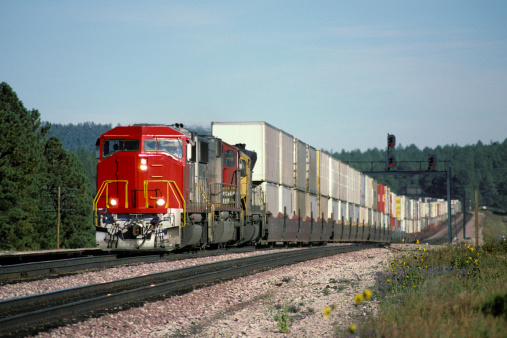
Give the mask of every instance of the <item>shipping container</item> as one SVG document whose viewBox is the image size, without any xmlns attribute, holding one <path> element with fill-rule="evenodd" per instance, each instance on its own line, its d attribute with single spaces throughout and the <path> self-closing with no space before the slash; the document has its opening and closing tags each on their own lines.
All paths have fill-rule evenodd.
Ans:
<svg viewBox="0 0 507 338">
<path fill-rule="evenodd" d="M 314 217 L 317 218 L 321 218 L 325 221 L 326 221 L 331 218 L 329 210 L 329 198 L 325 196 L 320 196 L 319 203 L 319 210 L 318 217 Z"/>
<path fill-rule="evenodd" d="M 285 186 L 293 188 L 294 186 L 294 157 L 293 153 L 294 149 L 294 137 L 291 135 L 282 131 L 279 132 L 280 138 L 280 183 Z"/>
<path fill-rule="evenodd" d="M 334 199 L 340 199 L 339 191 L 340 191 L 340 174 L 339 168 L 340 170 L 340 164 L 338 160 L 332 157 L 329 158 L 330 176 L 330 196 Z"/>
<path fill-rule="evenodd" d="M 361 201 L 360 202 L 361 188 L 361 173 L 353 168 L 349 167 L 349 176 L 352 180 L 351 187 L 352 187 L 352 191 L 349 190 L 349 202 L 353 203 L 359 206 Z M 349 178 L 349 182 L 350 184 L 350 180 Z"/>
<path fill-rule="evenodd" d="M 341 201 L 341 218 L 340 218 L 345 224 L 349 222 L 350 218 L 348 203 L 344 201 Z"/>
<path fill-rule="evenodd" d="M 306 144 L 301 141 L 297 139 L 294 139 L 294 150 L 293 154 L 294 168 L 294 173 L 295 183 L 296 189 L 302 191 L 306 192 L 306 187 L 307 183 L 306 178 Z"/>
<path fill-rule="evenodd" d="M 339 175 L 340 179 L 339 190 L 339 199 L 342 201 L 349 202 L 349 166 L 344 163 L 340 162 L 339 163 Z"/>
<path fill-rule="evenodd" d="M 317 195 L 308 193 L 306 193 L 306 217 L 312 218 L 315 220 L 317 219 L 319 214 L 318 211 L 318 199 Z"/>
<path fill-rule="evenodd" d="M 402 195 L 396 197 L 396 218 L 400 220 L 405 220 L 406 218 L 406 197 Z"/>
<path fill-rule="evenodd" d="M 336 199 L 329 199 L 329 211 L 331 215 L 332 213 L 332 218 L 333 218 L 335 222 L 341 221 L 341 201 L 340 201 Z"/>
<path fill-rule="evenodd" d="M 296 215 L 302 219 L 306 219 L 306 204 L 307 204 L 306 200 L 306 196 L 307 196 L 305 191 L 296 190 L 295 192 L 294 190 L 295 202 L 295 211 Z"/>
<path fill-rule="evenodd" d="M 378 185 L 376 180 L 372 180 L 372 197 L 371 195 L 373 206 L 372 204 L 372 208 L 374 211 L 378 211 L 377 198 L 377 193 Z"/>
<path fill-rule="evenodd" d="M 381 184 L 377 184 L 377 210 L 383 213 L 387 212 L 386 211 L 386 203 L 385 186 Z"/>
<path fill-rule="evenodd" d="M 279 199 L 280 203 L 279 204 L 279 212 L 283 214 L 285 209 L 286 214 L 290 217 L 291 217 L 295 214 L 294 203 L 294 189 L 284 186 L 280 186 L 279 189 L 279 195 L 280 193 Z"/>
<path fill-rule="evenodd" d="M 373 207 L 373 179 L 370 177 L 364 174 L 360 173 L 361 186 L 360 189 L 361 206 L 372 209 Z"/>
<path fill-rule="evenodd" d="M 395 218 L 396 216 L 396 200 L 397 196 L 395 193 L 391 192 L 389 192 L 389 214 L 390 218 Z"/>
<path fill-rule="evenodd" d="M 362 206 L 361 205 L 360 210 L 359 225 L 368 225 L 369 220 L 368 217 L 368 209 Z"/>
<path fill-rule="evenodd" d="M 317 187 L 317 178 L 318 174 L 317 169 L 317 150 L 313 147 L 307 145 L 306 161 L 307 177 L 306 175 L 307 181 L 307 191 L 311 194 L 318 194 Z"/>
<path fill-rule="evenodd" d="M 240 143 L 246 145 L 246 149 L 257 152 L 257 159 L 252 176 L 252 180 L 256 182 L 268 182 L 280 184 L 280 130 L 265 122 L 212 122 L 212 135 L 219 138 L 232 145 Z"/>
<path fill-rule="evenodd" d="M 279 185 L 273 183 L 267 182 L 263 182 L 260 186 L 265 196 L 266 209 L 267 213 L 271 213 L 273 217 L 279 217 L 280 210 L 279 195 Z"/>
<path fill-rule="evenodd" d="M 321 150 L 317 151 L 318 163 L 318 195 L 329 197 L 330 195 L 330 182 L 329 178 L 330 174 L 329 162 L 330 156 Z"/>
</svg>

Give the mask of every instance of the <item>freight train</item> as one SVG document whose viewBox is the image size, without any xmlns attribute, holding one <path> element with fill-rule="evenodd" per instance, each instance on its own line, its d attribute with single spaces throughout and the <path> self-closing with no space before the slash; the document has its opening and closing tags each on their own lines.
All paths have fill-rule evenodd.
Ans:
<svg viewBox="0 0 507 338">
<path fill-rule="evenodd" d="M 439 229 L 448 217 L 447 201 L 428 199 L 413 200 L 395 194 L 387 187 L 325 153 L 316 149 L 287 133 L 265 122 L 212 122 L 212 135 L 199 135 L 185 128 L 182 124 L 118 126 L 100 136 L 96 143 L 98 163 L 97 168 L 97 194 L 93 203 L 97 246 L 105 250 L 162 250 L 199 249 L 280 243 L 304 244 L 359 241 L 388 242 L 420 239 Z M 452 201 L 452 215 L 460 211 L 460 202 Z"/>
</svg>

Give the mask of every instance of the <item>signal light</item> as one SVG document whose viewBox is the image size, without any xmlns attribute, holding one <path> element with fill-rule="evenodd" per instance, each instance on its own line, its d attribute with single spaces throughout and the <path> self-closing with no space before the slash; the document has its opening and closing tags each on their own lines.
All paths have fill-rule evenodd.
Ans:
<svg viewBox="0 0 507 338">
<path fill-rule="evenodd" d="M 395 135 L 391 134 L 388 134 L 387 138 L 388 152 L 389 153 L 390 153 L 394 150 L 396 143 L 396 139 Z"/>
<path fill-rule="evenodd" d="M 388 159 L 387 166 L 386 170 L 389 171 L 395 171 L 397 166 L 395 156 L 393 155 L 389 155 Z"/>
<path fill-rule="evenodd" d="M 436 167 L 436 156 L 434 155 L 429 155 L 428 158 L 428 171 L 435 171 Z"/>
</svg>

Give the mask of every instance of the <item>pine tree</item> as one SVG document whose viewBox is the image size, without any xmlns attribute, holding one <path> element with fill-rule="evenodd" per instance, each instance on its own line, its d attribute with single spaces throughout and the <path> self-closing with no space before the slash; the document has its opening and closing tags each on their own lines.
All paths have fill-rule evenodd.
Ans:
<svg viewBox="0 0 507 338">
<path fill-rule="evenodd" d="M 38 248 L 37 235 L 33 225 L 39 214 L 39 196 L 41 181 L 41 156 L 45 138 L 49 126 L 41 127 L 39 112 L 35 110 L 28 111 L 9 85 L 1 82 L 0 87 L 0 236 L 2 240 L 1 249 L 11 249 L 22 250 Z"/>
<path fill-rule="evenodd" d="M 47 229 L 41 233 L 41 239 L 45 246 L 56 248 L 56 232 L 58 205 L 60 200 L 60 248 L 93 247 L 94 237 L 94 229 L 92 225 L 92 205 L 93 199 L 90 191 L 89 180 L 84 174 L 83 166 L 75 154 L 64 149 L 60 140 L 52 135 L 46 143 L 44 151 L 45 161 L 45 201 L 47 217 L 40 222 L 42 228 Z"/>
</svg>

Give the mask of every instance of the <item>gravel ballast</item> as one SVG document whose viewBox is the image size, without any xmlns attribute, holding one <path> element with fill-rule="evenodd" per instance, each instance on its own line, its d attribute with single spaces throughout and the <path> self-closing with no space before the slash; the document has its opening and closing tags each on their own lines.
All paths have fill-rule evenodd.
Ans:
<svg viewBox="0 0 507 338">
<path fill-rule="evenodd" d="M 187 294 L 171 297 L 164 300 L 148 303 L 140 307 L 101 316 L 39 334 L 40 337 L 84 336 L 89 337 L 102 336 L 121 337 L 176 337 L 185 336 L 208 337 L 265 337 L 288 336 L 281 332 L 275 319 L 283 306 L 292 307 L 296 312 L 290 314 L 289 337 L 331 337 L 337 332 L 344 332 L 351 323 L 356 324 L 369 313 L 375 314 L 377 306 L 376 299 L 354 306 L 354 295 L 373 286 L 375 273 L 382 270 L 393 256 L 392 250 L 384 248 L 376 248 L 361 251 L 342 254 L 301 263 L 251 275 L 193 291 Z M 199 263 L 188 260 L 178 262 L 178 264 L 203 264 L 207 261 L 213 261 L 217 257 L 199 258 Z M 326 306 L 334 308 L 328 319 L 324 317 L 323 310 Z M 153 266 L 157 264 L 146 264 L 145 266 Z"/>
</svg>

